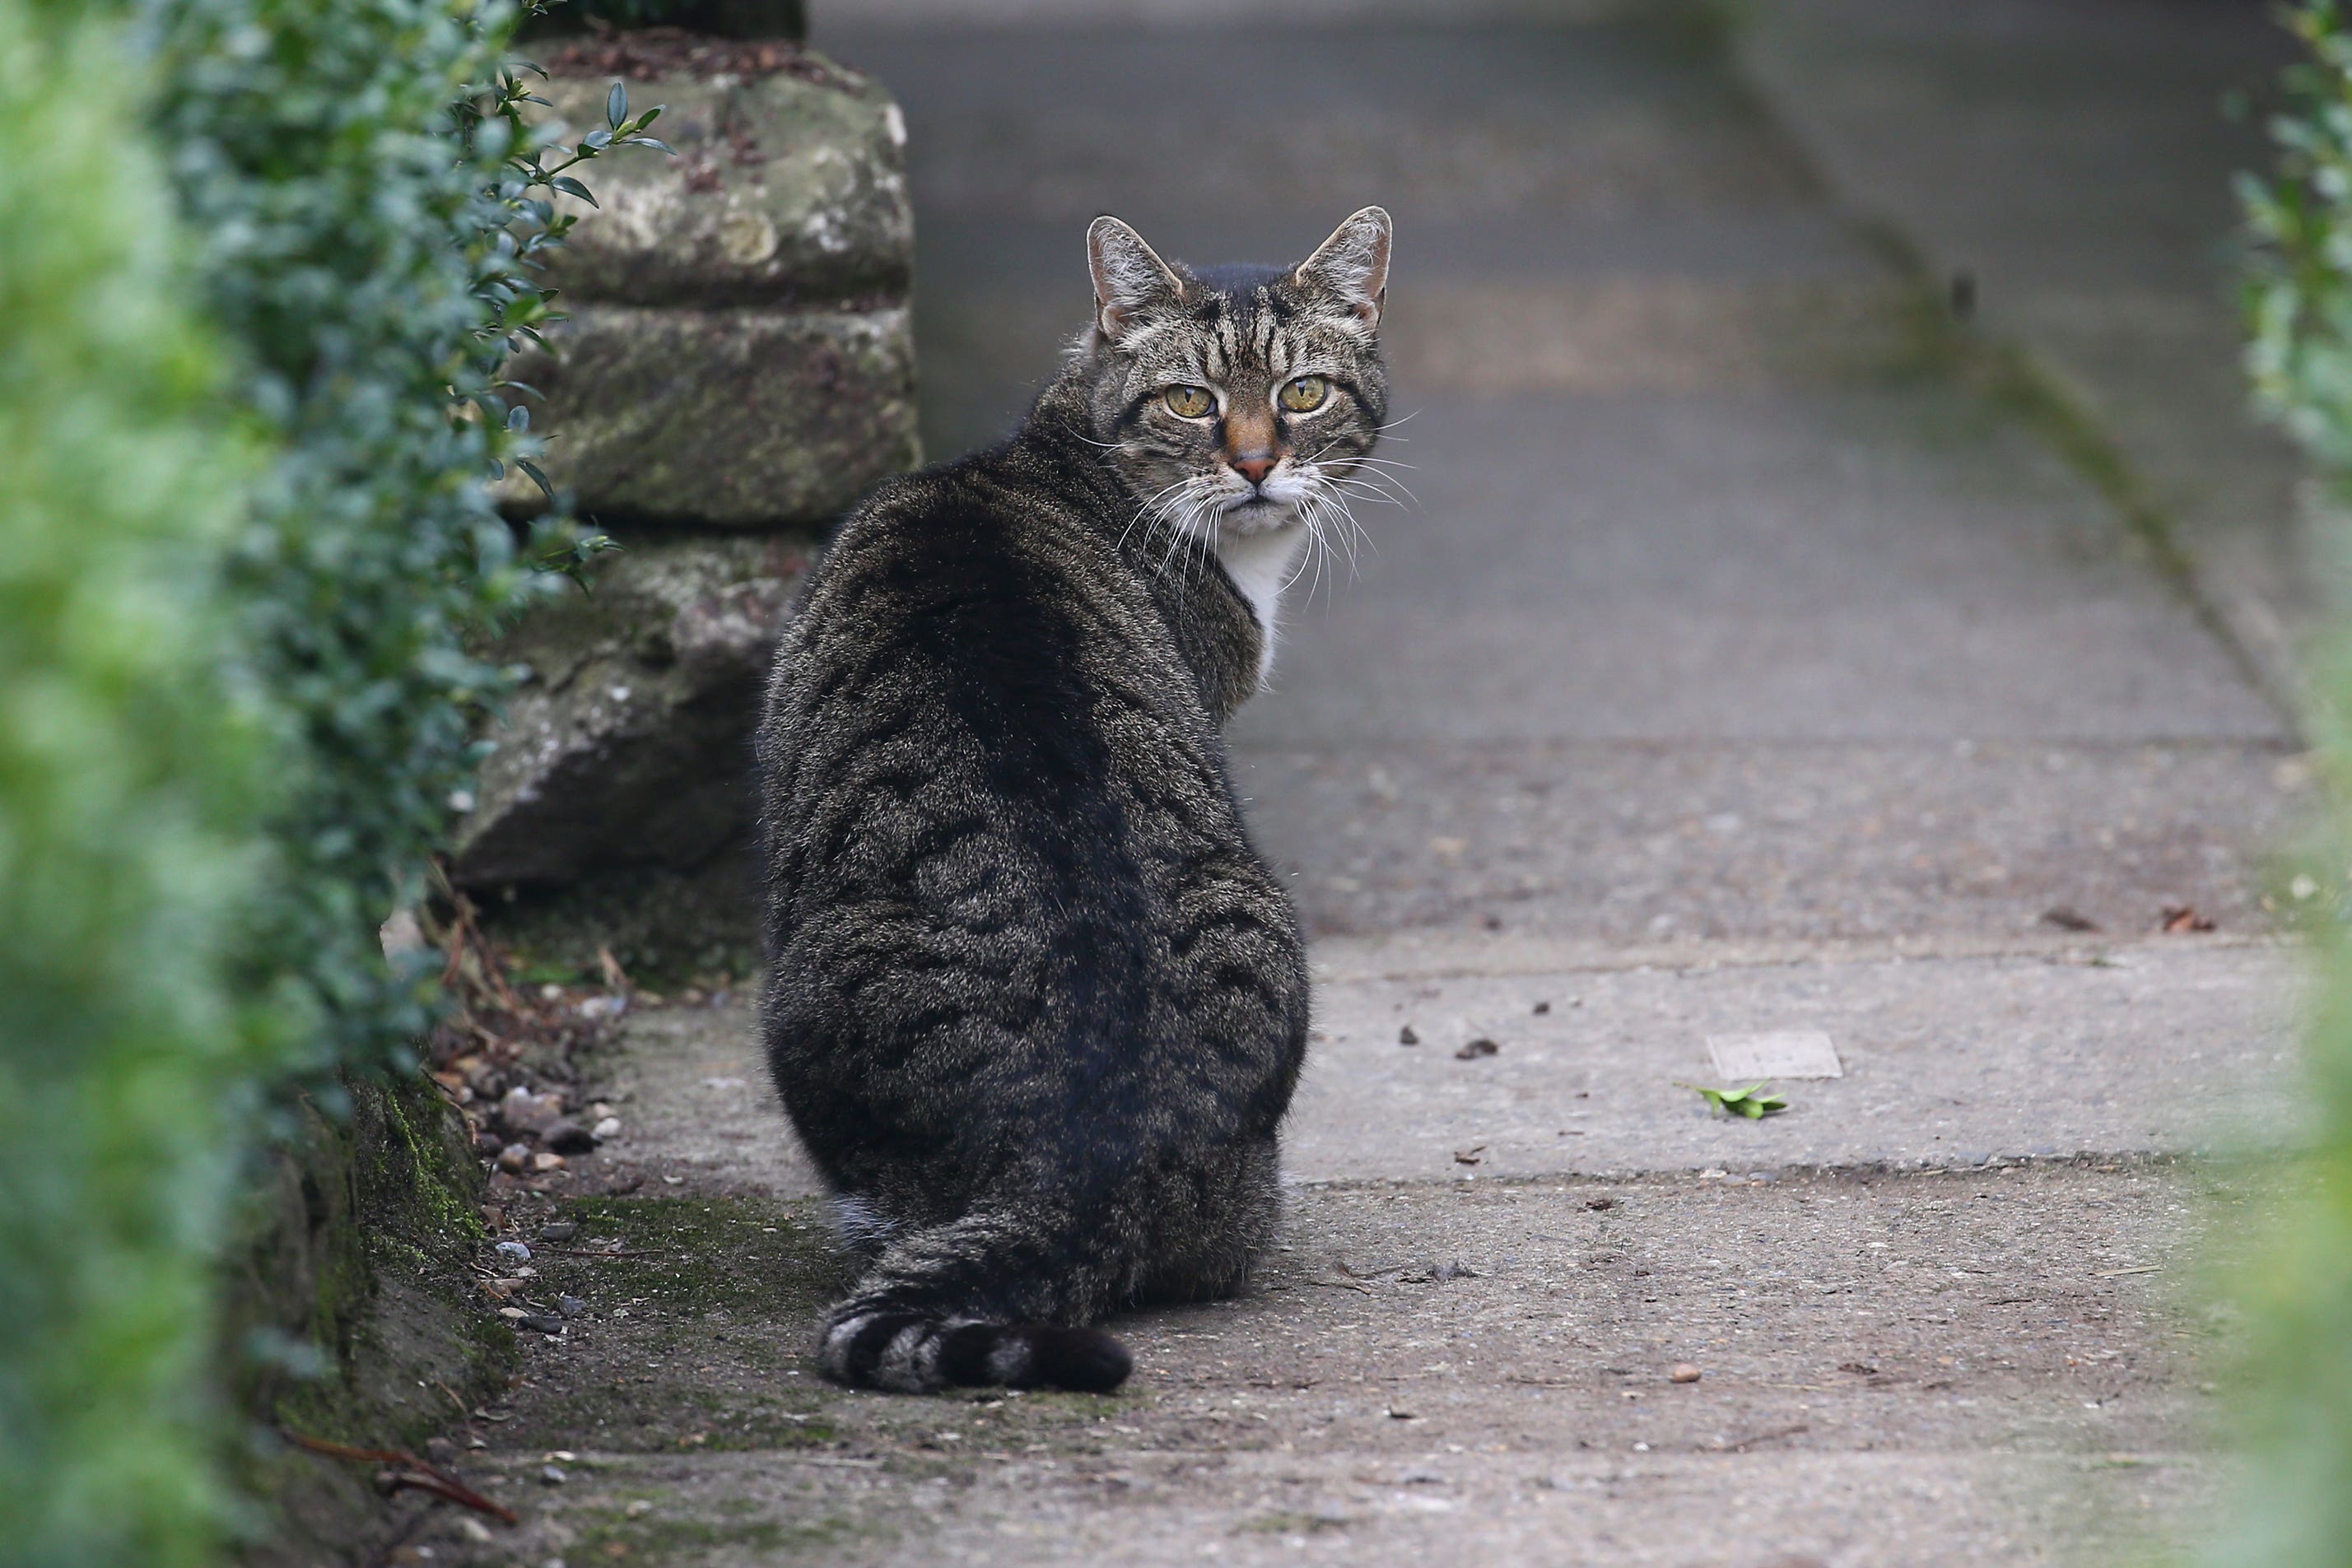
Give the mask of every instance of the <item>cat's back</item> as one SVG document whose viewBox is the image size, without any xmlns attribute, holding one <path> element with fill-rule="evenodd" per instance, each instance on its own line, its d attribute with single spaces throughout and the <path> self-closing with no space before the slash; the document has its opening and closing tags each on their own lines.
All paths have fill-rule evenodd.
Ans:
<svg viewBox="0 0 2352 1568">
<path fill-rule="evenodd" d="M 772 896 L 797 903 L 824 888 L 845 865 L 934 898 L 953 880 L 935 869 L 960 844 L 1026 847 L 1025 858 L 1095 881 L 1135 831 L 1130 800 L 1180 780 L 1194 794 L 1222 779 L 1215 728 L 1149 594 L 1102 529 L 1078 507 L 1034 484 L 1003 455 L 984 454 L 891 482 L 850 517 L 811 580 L 780 651 L 759 738 Z"/>
<path fill-rule="evenodd" d="M 1085 708 L 1091 689 L 1118 666 L 1172 656 L 1131 573 L 1079 507 L 1029 480 L 1013 455 L 978 454 L 883 486 L 850 517 L 812 577 L 780 651 L 771 706 L 844 717 L 866 710 L 887 724 L 904 721 L 908 705 L 937 708 L 985 741 L 1036 743 Z"/>
</svg>

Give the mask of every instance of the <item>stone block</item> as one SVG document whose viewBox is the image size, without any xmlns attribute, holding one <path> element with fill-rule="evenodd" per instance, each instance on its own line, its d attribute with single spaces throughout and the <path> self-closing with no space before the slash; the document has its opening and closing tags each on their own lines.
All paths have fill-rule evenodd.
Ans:
<svg viewBox="0 0 2352 1568">
<path fill-rule="evenodd" d="M 459 884 L 478 888 L 569 884 L 598 872 L 697 866 L 738 839 L 750 820 L 750 745 L 762 679 L 783 619 L 807 564 L 806 547 L 778 539 L 655 537 L 631 540 L 595 574 L 593 593 L 572 595 L 530 615 L 490 652 L 530 672 L 494 733 L 451 868 Z"/>
<path fill-rule="evenodd" d="M 910 324 L 907 310 L 812 312 L 583 305 L 550 334 L 557 352 L 519 355 L 511 373 L 545 394 L 534 410 L 535 424 L 551 437 L 545 466 L 557 483 L 573 489 L 580 510 L 602 522 L 760 528 L 822 521 L 839 512 L 879 479 L 919 462 Z"/>
<path fill-rule="evenodd" d="M 677 150 L 676 159 L 638 150 L 609 154 L 578 170 L 598 204 L 561 197 L 558 208 L 580 218 L 567 243 L 550 256 L 545 277 L 570 298 L 642 305 L 814 305 L 903 301 L 909 280 L 913 219 L 905 171 L 903 117 L 873 78 L 795 49 L 794 68 L 761 76 L 673 74 L 628 85 L 632 112 L 660 103 L 666 110 L 651 132 Z M 608 78 L 557 77 L 540 89 L 574 136 L 603 125 Z"/>
</svg>

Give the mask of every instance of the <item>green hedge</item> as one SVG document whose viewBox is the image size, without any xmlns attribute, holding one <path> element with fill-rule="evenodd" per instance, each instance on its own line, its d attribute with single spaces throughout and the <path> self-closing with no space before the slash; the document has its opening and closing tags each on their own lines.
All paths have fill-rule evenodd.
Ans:
<svg viewBox="0 0 2352 1568">
<path fill-rule="evenodd" d="M 254 1064 L 254 1038 L 227 976 L 241 894 L 254 873 L 258 738 L 218 677 L 224 642 L 210 584 L 237 516 L 236 444 L 219 423 L 216 355 L 194 325 L 162 169 L 124 124 L 140 86 L 122 26 L 104 11 L 0 0 L 0 121 L 16 129 L 0 162 L 0 1562 L 173 1564 L 198 1560 L 212 1515 L 200 1373 L 209 1354 L 211 1251 L 232 1192 L 236 1093 Z"/>
<path fill-rule="evenodd" d="M 2352 1563 L 2352 939 L 2339 875 L 2329 874 L 2337 906 L 2317 935 L 2323 984 L 2306 1036 L 2307 1077 L 2320 1130 L 2312 1159 L 2294 1171 L 2293 1192 L 2249 1265 L 2233 1274 L 2232 1290 L 2250 1323 L 2253 1395 L 2246 1413 L 2252 1450 L 2239 1493 L 2207 1560 L 2222 1568 L 2318 1568 Z M 2281 159 L 2273 175 L 2242 182 L 2252 246 L 2248 276 L 2249 367 L 2262 404 L 2302 443 L 2341 501 L 2352 502 L 2352 28 L 2336 0 L 2316 0 L 2288 15 L 2307 52 L 2285 78 L 2290 106 L 2273 124 Z M 2308 717 L 2325 760 L 2330 813 L 2315 868 L 2326 873 L 2352 863 L 2352 640 L 2341 635 L 2316 672 L 2319 702 Z"/>
<path fill-rule="evenodd" d="M 504 68 L 515 7 L 470 0 L 154 0 L 149 11 L 163 69 L 156 120 L 216 318 L 240 351 L 241 398 L 283 447 L 231 557 L 230 589 L 246 615 L 247 673 L 291 731 L 286 799 L 270 829 L 283 860 L 266 884 L 258 964 L 300 1019 L 314 1092 L 332 1093 L 328 1069 L 409 1068 L 427 1016 L 429 968 L 385 969 L 377 928 L 394 908 L 416 903 L 431 853 L 443 847 L 477 761 L 481 718 L 508 679 L 467 651 L 497 619 L 564 583 L 526 561 L 484 482 L 513 462 L 538 477 L 525 414 L 498 376 L 507 348 L 553 318 L 532 262 L 568 228 L 547 204 L 551 185 L 583 190 L 562 168 L 650 139 L 616 92 L 609 123 L 543 158 L 522 130 L 526 89 Z M 534 553 L 571 568 L 603 541 L 576 541 L 552 522 Z"/>
<path fill-rule="evenodd" d="M 496 419 L 453 420 L 449 389 L 483 388 L 481 274 L 495 261 L 507 214 L 480 195 L 499 179 L 499 160 L 457 143 L 449 109 L 491 77 L 510 14 L 458 15 L 447 0 L 164 0 L 152 11 L 163 72 L 156 119 L 215 318 L 239 350 L 240 397 L 283 447 L 233 549 L 229 580 L 243 615 L 247 678 L 268 695 L 289 733 L 287 790 L 270 827 L 282 861 L 267 881 L 257 963 L 302 1021 L 297 1034 L 316 1092 L 333 1093 L 328 1071 L 341 1064 L 404 1065 L 427 1019 L 426 973 L 386 968 L 376 929 L 395 906 L 415 902 L 429 854 L 446 841 L 454 795 L 469 778 L 480 706 L 498 694 L 502 677 L 467 653 L 467 634 L 525 594 L 532 582 L 483 486 L 504 430 Z"/>
</svg>

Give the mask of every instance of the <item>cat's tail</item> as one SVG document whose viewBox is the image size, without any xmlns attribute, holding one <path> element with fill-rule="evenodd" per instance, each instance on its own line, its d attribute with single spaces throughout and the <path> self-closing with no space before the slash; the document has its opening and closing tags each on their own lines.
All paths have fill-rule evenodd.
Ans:
<svg viewBox="0 0 2352 1568">
<path fill-rule="evenodd" d="M 1111 1334 L 1095 1328 L 944 1319 L 915 1311 L 852 1302 L 838 1309 L 828 1321 L 822 1342 L 821 1364 L 825 1375 L 851 1386 L 929 1394 L 951 1386 L 994 1385 L 1107 1393 L 1119 1387 L 1130 1372 L 1131 1357 Z"/>
<path fill-rule="evenodd" d="M 851 1295 L 830 1311 L 820 1334 L 818 1359 L 824 1375 L 851 1386 L 927 1394 L 952 1386 L 1002 1386 L 1109 1393 L 1129 1376 L 1132 1358 L 1117 1339 L 1101 1330 L 1053 1321 L 1088 1315 L 1087 1264 L 1066 1255 L 1037 1225 L 994 1215 L 976 1216 L 905 1237 L 887 1247 Z"/>
</svg>

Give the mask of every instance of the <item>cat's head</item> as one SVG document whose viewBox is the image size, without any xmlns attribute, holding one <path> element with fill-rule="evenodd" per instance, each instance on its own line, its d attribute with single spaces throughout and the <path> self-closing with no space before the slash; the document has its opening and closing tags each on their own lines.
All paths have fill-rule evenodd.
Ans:
<svg viewBox="0 0 2352 1568">
<path fill-rule="evenodd" d="M 1295 267 L 1189 268 L 1164 261 L 1130 225 L 1108 215 L 1096 220 L 1087 236 L 1097 309 L 1077 350 L 1091 372 L 1089 402 L 1094 437 L 1123 471 L 1142 508 L 1198 545 L 1299 527 L 1348 526 L 1346 500 L 1374 484 L 1367 464 L 1386 415 L 1387 378 L 1378 342 L 1391 238 L 1390 214 L 1375 205 L 1350 215 L 1313 255 Z"/>
</svg>

